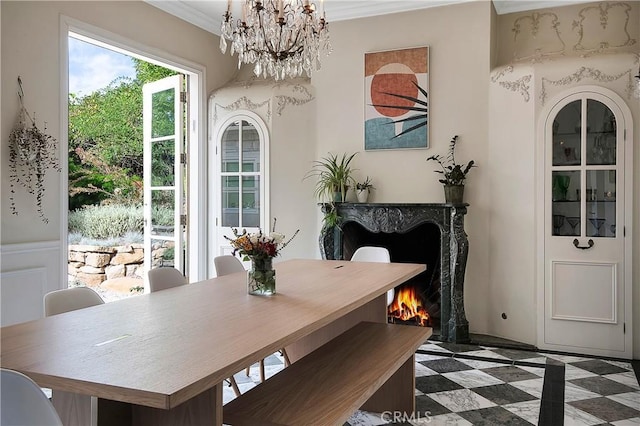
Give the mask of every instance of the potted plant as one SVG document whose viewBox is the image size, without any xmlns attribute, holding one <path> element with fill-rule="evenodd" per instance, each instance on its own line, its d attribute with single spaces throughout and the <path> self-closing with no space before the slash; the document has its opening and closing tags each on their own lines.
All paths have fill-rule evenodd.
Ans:
<svg viewBox="0 0 640 426">
<path fill-rule="evenodd" d="M 320 200 L 328 200 L 332 202 L 345 202 L 347 191 L 352 184 L 353 186 L 356 182 L 353 176 L 353 171 L 351 163 L 357 152 L 350 155 L 344 154 L 339 157 L 338 155 L 329 153 L 328 155 L 320 160 L 315 160 L 312 168 L 305 177 L 317 177 L 315 192 L 316 197 Z"/>
<path fill-rule="evenodd" d="M 428 158 L 427 161 L 435 161 L 440 165 L 442 170 L 435 170 L 435 172 L 443 175 L 443 178 L 438 180 L 444 185 L 445 199 L 447 203 L 459 204 L 463 202 L 464 185 L 467 174 L 473 167 L 477 167 L 472 159 L 465 166 L 456 163 L 454 153 L 456 144 L 458 140 L 457 135 L 452 138 L 449 147 L 449 151 L 446 158 L 439 155 L 434 155 Z"/>
<path fill-rule="evenodd" d="M 364 182 L 356 182 L 356 193 L 358 201 L 362 203 L 366 203 L 370 194 L 371 190 L 375 189 L 368 175 Z"/>
</svg>

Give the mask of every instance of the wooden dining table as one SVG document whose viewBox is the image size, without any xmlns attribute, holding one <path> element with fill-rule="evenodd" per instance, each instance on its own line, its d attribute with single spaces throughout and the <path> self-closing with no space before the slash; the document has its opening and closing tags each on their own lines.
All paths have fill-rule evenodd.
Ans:
<svg viewBox="0 0 640 426">
<path fill-rule="evenodd" d="M 361 321 L 386 322 L 386 292 L 425 270 L 425 265 L 404 263 L 374 263 L 296 259 L 276 263 L 277 294 L 270 296 L 247 295 L 246 274 L 238 273 L 6 327 L 1 328 L 1 367 L 21 371 L 42 386 L 54 389 L 54 403 L 65 425 L 108 424 L 164 425 L 187 424 L 222 424 L 222 387 L 226 378 L 286 346 L 292 363 Z"/>
</svg>

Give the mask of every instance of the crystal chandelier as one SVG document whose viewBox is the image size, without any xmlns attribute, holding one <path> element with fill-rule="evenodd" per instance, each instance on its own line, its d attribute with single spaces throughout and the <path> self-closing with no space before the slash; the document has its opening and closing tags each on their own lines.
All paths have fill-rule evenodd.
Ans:
<svg viewBox="0 0 640 426">
<path fill-rule="evenodd" d="M 226 53 L 228 40 L 230 44 L 230 54 L 238 53 L 238 69 L 243 64 L 254 64 L 254 73 L 258 76 L 271 76 L 276 80 L 301 76 L 305 72 L 307 76 L 311 77 L 312 72 L 320 69 L 320 56 L 329 54 L 331 50 L 329 39 L 328 23 L 325 18 L 324 8 L 321 0 L 319 12 L 316 9 L 316 5 L 309 0 L 241 0 L 242 18 L 234 21 L 232 17 L 232 0 L 228 0 L 226 12 L 223 16 L 220 41 L 221 52 Z"/>
</svg>

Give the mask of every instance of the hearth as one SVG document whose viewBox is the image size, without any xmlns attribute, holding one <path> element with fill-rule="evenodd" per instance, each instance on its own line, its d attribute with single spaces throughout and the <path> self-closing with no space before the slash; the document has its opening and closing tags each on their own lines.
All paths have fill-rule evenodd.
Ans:
<svg viewBox="0 0 640 426">
<path fill-rule="evenodd" d="M 391 314 L 390 321 L 398 323 L 426 325 L 434 328 L 434 335 L 439 334 L 440 340 L 460 343 L 469 341 L 468 325 L 464 310 L 463 289 L 468 247 L 468 243 L 463 222 L 467 204 L 456 205 L 448 204 L 373 204 L 335 203 L 341 222 L 340 227 L 324 228 L 320 238 L 321 255 L 326 259 L 349 259 L 357 248 L 368 245 L 385 247 L 389 250 L 392 262 L 405 262 L 427 264 L 426 271 L 396 289 L 396 295 L 414 293 L 418 304 L 415 308 L 424 310 L 429 318 L 422 321 L 418 318 L 400 319 Z M 415 302 L 404 302 L 411 305 Z"/>
</svg>

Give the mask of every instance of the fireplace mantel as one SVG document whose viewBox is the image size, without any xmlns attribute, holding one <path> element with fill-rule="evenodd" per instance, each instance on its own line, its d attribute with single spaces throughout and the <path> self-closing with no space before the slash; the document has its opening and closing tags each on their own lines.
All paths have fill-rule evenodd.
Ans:
<svg viewBox="0 0 640 426">
<path fill-rule="evenodd" d="M 319 241 L 321 254 L 324 259 L 343 259 L 342 226 L 349 222 L 356 222 L 370 232 L 377 233 L 405 233 L 424 223 L 432 223 L 439 227 L 441 234 L 440 244 L 441 268 L 441 340 L 450 342 L 463 343 L 469 341 L 469 329 L 464 308 L 464 281 L 468 250 L 468 240 L 464 228 L 464 218 L 468 204 L 442 204 L 438 203 L 424 204 L 348 203 L 335 203 L 334 205 L 340 218 L 340 227 L 323 227 Z M 332 206 L 325 204 L 321 206 L 324 213 Z"/>
</svg>

